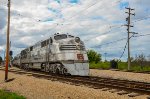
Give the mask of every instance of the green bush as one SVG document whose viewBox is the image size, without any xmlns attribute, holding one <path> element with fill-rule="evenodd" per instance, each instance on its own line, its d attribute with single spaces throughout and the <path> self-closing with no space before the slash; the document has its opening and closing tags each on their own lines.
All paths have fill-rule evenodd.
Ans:
<svg viewBox="0 0 150 99">
<path fill-rule="evenodd" d="M 95 62 L 91 62 L 93 63 L 90 63 L 90 68 L 93 69 L 109 69 L 110 67 L 110 63 L 108 62 L 99 62 L 96 64 Z"/>
<path fill-rule="evenodd" d="M 121 70 L 127 70 L 128 69 L 127 65 L 128 67 L 128 63 L 126 62 L 118 62 L 118 69 Z"/>
</svg>

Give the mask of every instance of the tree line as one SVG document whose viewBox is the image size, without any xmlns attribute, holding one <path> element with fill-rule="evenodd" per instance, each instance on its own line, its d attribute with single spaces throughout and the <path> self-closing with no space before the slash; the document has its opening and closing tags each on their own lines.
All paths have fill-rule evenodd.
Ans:
<svg viewBox="0 0 150 99">
<path fill-rule="evenodd" d="M 135 55 L 135 57 L 131 57 L 131 65 L 138 65 L 142 67 L 145 66 L 150 66 L 150 54 L 147 59 L 146 56 L 142 53 L 143 54 Z"/>
<path fill-rule="evenodd" d="M 144 66 L 150 66 L 150 54 L 147 59 L 146 56 L 142 53 L 143 54 L 139 54 L 134 57 L 131 57 L 131 62 L 132 64 L 130 65 Z M 97 51 L 92 50 L 88 50 L 87 53 L 89 61 L 89 63 L 95 62 L 97 65 L 97 63 L 102 61 L 102 55 L 101 54 L 96 52 Z M 117 62 L 121 62 L 121 60 L 116 60 Z"/>
</svg>

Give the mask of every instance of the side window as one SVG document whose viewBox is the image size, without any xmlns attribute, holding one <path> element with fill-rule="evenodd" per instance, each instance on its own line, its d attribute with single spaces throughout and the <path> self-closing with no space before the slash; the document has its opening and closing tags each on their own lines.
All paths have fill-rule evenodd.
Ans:
<svg viewBox="0 0 150 99">
<path fill-rule="evenodd" d="M 27 54 L 26 50 L 23 50 L 21 53 L 21 57 L 24 58 L 26 58 Z"/>
<path fill-rule="evenodd" d="M 50 44 L 54 43 L 53 42 L 52 38 L 50 36 Z"/>
<path fill-rule="evenodd" d="M 41 47 L 47 46 L 46 45 L 47 40 L 46 42 L 46 40 L 41 42 Z"/>
<path fill-rule="evenodd" d="M 47 40 L 46 41 L 46 45 L 50 44 L 49 43 L 49 39 Z"/>
<path fill-rule="evenodd" d="M 31 46 L 30 49 L 30 51 L 33 51 L 33 46 Z"/>
</svg>

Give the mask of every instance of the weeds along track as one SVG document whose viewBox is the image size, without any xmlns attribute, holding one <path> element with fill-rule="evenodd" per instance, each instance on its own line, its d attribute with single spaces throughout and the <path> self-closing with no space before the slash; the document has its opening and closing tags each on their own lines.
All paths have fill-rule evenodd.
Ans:
<svg viewBox="0 0 150 99">
<path fill-rule="evenodd" d="M 28 71 L 17 69 L 10 69 L 9 72 L 13 72 L 12 73 L 24 75 L 36 77 L 37 78 L 50 80 L 55 81 L 59 81 L 65 83 L 67 83 L 78 86 L 84 85 L 82 86 L 87 86 L 91 88 L 97 89 L 101 89 L 105 91 L 110 90 L 112 92 L 118 92 L 123 91 L 122 93 L 118 93 L 121 94 L 138 93 L 134 95 L 144 94 L 149 95 L 150 95 L 150 83 L 142 82 L 133 81 L 125 80 L 116 79 L 108 78 L 99 77 L 91 76 L 86 77 L 78 76 L 70 76 L 56 75 L 43 72 L 39 71 L 32 70 Z M 1 68 L 0 68 L 0 70 L 5 70 Z M 132 96 L 134 96 L 133 94 Z"/>
<path fill-rule="evenodd" d="M 108 70 L 115 71 L 119 71 L 124 72 L 135 73 L 148 74 L 150 74 L 150 71 L 137 71 L 129 70 L 131 71 L 124 70 L 114 69 L 110 69 Z M 97 69 L 100 70 L 104 70 L 102 69 Z"/>
</svg>

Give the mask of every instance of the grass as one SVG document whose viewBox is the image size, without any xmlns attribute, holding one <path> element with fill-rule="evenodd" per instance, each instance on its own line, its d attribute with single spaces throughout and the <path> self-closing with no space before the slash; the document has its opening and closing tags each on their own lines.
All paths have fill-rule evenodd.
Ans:
<svg viewBox="0 0 150 99">
<path fill-rule="evenodd" d="M 111 62 L 100 62 L 96 64 L 94 63 L 90 63 L 90 69 L 110 69 L 111 68 L 110 63 Z M 150 66 L 145 66 L 141 67 L 141 66 L 135 64 L 131 64 L 131 71 L 142 72 L 146 71 L 150 71 Z M 128 70 L 128 66 L 127 62 L 118 62 L 118 69 L 121 70 L 127 71 Z"/>
<path fill-rule="evenodd" d="M 93 62 L 94 63 L 90 63 L 90 69 L 100 69 L 98 68 L 105 69 L 109 69 L 110 67 L 110 62 L 100 62 L 96 64 Z"/>
<path fill-rule="evenodd" d="M 15 93 L 9 92 L 3 91 L 5 90 L 0 90 L 0 99 L 27 99 L 25 97 L 18 95 Z"/>
</svg>

